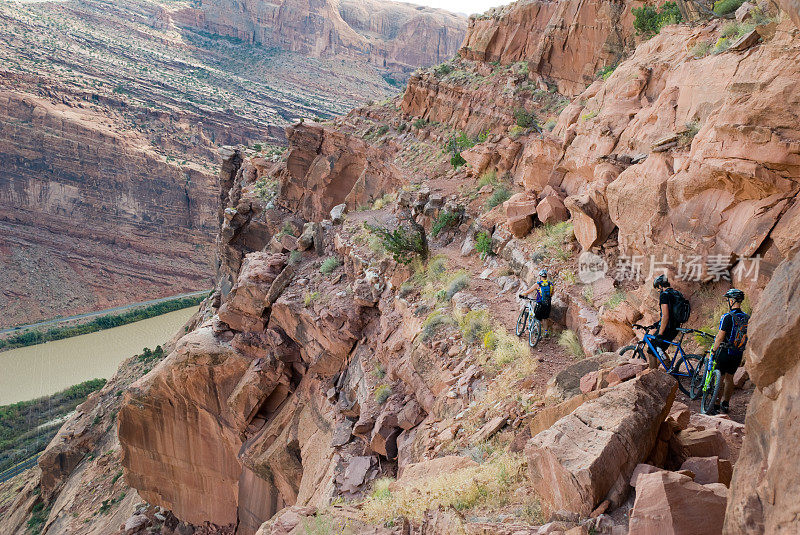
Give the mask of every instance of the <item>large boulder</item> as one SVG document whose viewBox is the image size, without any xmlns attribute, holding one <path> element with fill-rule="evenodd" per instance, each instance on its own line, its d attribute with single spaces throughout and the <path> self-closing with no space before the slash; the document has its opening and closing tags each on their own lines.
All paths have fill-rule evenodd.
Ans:
<svg viewBox="0 0 800 535">
<path fill-rule="evenodd" d="M 745 422 L 745 435 L 741 451 L 735 466 L 725 524 L 725 532 L 730 534 L 793 533 L 800 531 L 800 503 L 797 499 L 800 489 L 800 464 L 797 460 L 796 444 L 800 443 L 800 424 L 798 426 L 800 379 L 800 255 L 796 255 L 790 260 L 784 261 L 777 269 L 765 289 L 753 314 L 749 328 L 750 338 L 746 354 L 747 370 L 756 387 L 750 402 Z"/>
<path fill-rule="evenodd" d="M 261 252 L 255 252 L 247 255 L 244 260 L 236 283 L 226 301 L 219 310 L 219 316 L 221 320 L 233 329 L 239 331 L 263 331 L 265 324 L 263 314 L 266 307 L 265 300 L 272 284 L 281 272 L 286 264 L 286 256 L 282 254 Z"/>
<path fill-rule="evenodd" d="M 575 237 L 585 251 L 604 243 L 615 227 L 607 212 L 602 209 L 588 193 L 567 197 L 564 202 L 572 217 Z"/>
<path fill-rule="evenodd" d="M 636 498 L 629 522 L 629 535 L 709 535 L 721 533 L 725 512 L 727 493 L 723 485 L 702 485 L 693 481 L 690 477 L 674 472 L 660 470 L 652 473 L 639 475 L 636 482 Z"/>
<path fill-rule="evenodd" d="M 569 218 L 569 213 L 560 197 L 553 195 L 548 195 L 537 205 L 536 212 L 539 221 L 544 224 L 554 224 L 565 221 Z"/>
<path fill-rule="evenodd" d="M 675 379 L 660 371 L 654 371 L 609 390 L 605 395 L 585 403 L 530 440 L 525 449 L 532 486 L 543 501 L 554 510 L 565 510 L 588 516 L 603 500 L 609 500 L 612 506 L 620 506 L 628 491 L 630 477 L 635 467 L 646 458 L 655 443 L 661 424 L 669 412 L 677 387 Z"/>
</svg>

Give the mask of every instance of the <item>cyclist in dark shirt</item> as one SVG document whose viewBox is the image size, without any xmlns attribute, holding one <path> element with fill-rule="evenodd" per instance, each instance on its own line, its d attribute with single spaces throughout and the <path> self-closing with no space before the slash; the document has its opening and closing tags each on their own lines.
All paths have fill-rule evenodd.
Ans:
<svg viewBox="0 0 800 535">
<path fill-rule="evenodd" d="M 737 326 L 745 326 L 738 329 L 744 328 L 746 333 L 746 327 L 749 317 L 741 308 L 745 295 L 740 289 L 730 289 L 723 295 L 728 301 L 730 311 L 721 317 L 719 330 L 714 341 L 712 349 L 717 359 L 717 368 L 722 373 L 723 387 L 720 393 L 721 403 L 717 399 L 711 414 L 728 413 L 730 401 L 734 387 L 733 380 L 735 372 L 742 365 L 743 350 L 735 347 L 732 342 L 737 333 Z M 726 342 L 726 347 L 720 348 L 723 342 Z"/>
<path fill-rule="evenodd" d="M 654 288 L 660 291 L 659 301 L 660 317 L 657 334 L 657 340 L 653 342 L 657 349 L 661 349 L 665 354 L 661 356 L 667 363 L 666 352 L 670 345 L 666 341 L 672 341 L 678 333 L 676 327 L 671 320 L 670 314 L 674 304 L 675 295 L 665 290 L 671 287 L 666 275 L 662 274 L 655 279 L 653 283 Z M 653 369 L 658 368 L 659 363 L 656 357 L 649 349 L 647 356 L 649 368 Z"/>
</svg>

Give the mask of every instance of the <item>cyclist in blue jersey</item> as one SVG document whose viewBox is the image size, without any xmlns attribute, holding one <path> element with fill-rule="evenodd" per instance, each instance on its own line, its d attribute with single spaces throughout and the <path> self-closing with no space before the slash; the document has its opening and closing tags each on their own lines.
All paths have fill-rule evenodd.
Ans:
<svg viewBox="0 0 800 535">
<path fill-rule="evenodd" d="M 534 311 L 534 315 L 542 324 L 544 328 L 543 336 L 548 336 L 550 323 L 551 302 L 553 291 L 553 285 L 548 279 L 548 272 L 543 268 L 539 273 L 540 279 L 525 292 L 519 295 L 526 297 L 535 292 L 536 293 Z"/>
<path fill-rule="evenodd" d="M 721 318 L 718 332 L 713 343 L 712 350 L 717 360 L 717 368 L 722 373 L 723 385 L 720 395 L 721 403 L 717 400 L 710 414 L 729 413 L 729 406 L 734 387 L 733 380 L 736 370 L 741 366 L 743 354 L 747 339 L 747 327 L 749 320 L 749 315 L 744 312 L 741 307 L 745 297 L 745 293 L 738 289 L 730 289 L 724 295 L 728 302 L 729 312 L 724 314 Z"/>
</svg>

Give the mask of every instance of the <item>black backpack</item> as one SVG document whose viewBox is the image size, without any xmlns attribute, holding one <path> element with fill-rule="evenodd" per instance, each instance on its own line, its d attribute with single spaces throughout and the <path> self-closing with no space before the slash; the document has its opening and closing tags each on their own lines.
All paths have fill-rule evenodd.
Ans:
<svg viewBox="0 0 800 535">
<path fill-rule="evenodd" d="M 678 291 L 672 288 L 667 288 L 664 291 L 669 293 L 672 297 L 672 304 L 670 310 L 670 322 L 673 326 L 677 326 L 686 323 L 689 319 L 691 312 L 691 306 L 688 300 Z"/>
</svg>

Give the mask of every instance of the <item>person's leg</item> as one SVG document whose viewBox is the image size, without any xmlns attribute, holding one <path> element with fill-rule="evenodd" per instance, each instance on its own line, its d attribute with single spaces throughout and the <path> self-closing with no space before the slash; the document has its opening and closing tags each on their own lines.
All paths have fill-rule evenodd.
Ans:
<svg viewBox="0 0 800 535">
<path fill-rule="evenodd" d="M 729 410 L 729 406 L 732 395 L 734 388 L 734 375 L 727 373 L 723 375 L 723 386 L 721 395 L 722 399 L 721 406 L 722 412 L 727 413 Z"/>
</svg>

